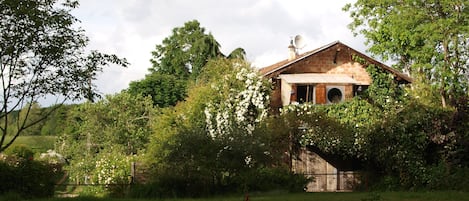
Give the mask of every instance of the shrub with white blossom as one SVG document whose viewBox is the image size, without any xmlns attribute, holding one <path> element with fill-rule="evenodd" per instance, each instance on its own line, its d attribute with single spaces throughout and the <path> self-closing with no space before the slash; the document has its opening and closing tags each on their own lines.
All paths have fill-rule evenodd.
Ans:
<svg viewBox="0 0 469 201">
<path fill-rule="evenodd" d="M 131 163 L 135 158 L 132 156 L 127 156 L 122 154 L 116 153 L 103 153 L 92 159 L 87 158 L 72 164 L 71 169 L 70 179 L 76 183 L 85 184 L 99 184 L 103 185 L 118 184 L 128 184 L 129 182 Z"/>
<path fill-rule="evenodd" d="M 217 59 L 209 62 L 202 73 L 197 79 L 195 84 L 190 87 L 185 101 L 180 103 L 173 108 L 165 109 L 154 121 L 154 132 L 150 144 L 148 158 L 150 165 L 159 169 L 155 171 L 155 181 L 166 188 L 177 189 L 183 194 L 191 193 L 202 194 L 232 186 L 240 186 L 246 184 L 246 178 L 243 176 L 270 162 L 269 147 L 269 135 L 259 132 L 263 121 L 267 117 L 270 92 L 270 83 L 261 76 L 246 62 L 237 60 Z"/>
<path fill-rule="evenodd" d="M 207 130 L 212 138 L 223 136 L 231 132 L 233 128 L 240 128 L 245 131 L 248 135 L 252 134 L 257 124 L 263 120 L 267 116 L 269 99 L 269 89 L 265 80 L 251 68 L 241 67 L 236 70 L 236 75 L 226 75 L 223 80 L 213 84 L 212 87 L 219 91 L 223 91 L 223 98 L 215 99 L 208 103 L 204 111 Z"/>
<path fill-rule="evenodd" d="M 107 153 L 100 156 L 95 165 L 95 169 L 93 172 L 93 183 L 100 184 L 107 184 L 105 185 L 114 184 L 127 184 L 130 182 L 129 179 L 131 167 L 131 163 L 133 158 L 132 156 L 126 156 L 122 154 L 111 153 Z"/>
</svg>

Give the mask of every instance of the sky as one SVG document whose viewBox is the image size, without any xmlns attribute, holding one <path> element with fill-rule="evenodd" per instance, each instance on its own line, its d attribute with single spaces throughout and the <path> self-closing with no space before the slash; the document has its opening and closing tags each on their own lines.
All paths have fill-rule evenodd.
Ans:
<svg viewBox="0 0 469 201">
<path fill-rule="evenodd" d="M 222 52 L 226 54 L 239 47 L 246 49 L 248 60 L 258 69 L 288 58 L 288 46 L 292 37 L 300 34 L 306 43 L 299 53 L 314 49 L 338 40 L 361 52 L 366 50 L 363 37 L 354 37 L 352 33 L 346 26 L 352 21 L 348 14 L 341 9 L 346 3 L 355 2 L 351 0 L 330 0 L 326 1 L 308 0 L 161 0 L 81 0 L 78 8 L 72 11 L 73 15 L 81 21 L 78 25 L 83 28 L 90 40 L 88 48 L 110 54 L 116 54 L 120 57 L 125 57 L 131 64 L 126 68 L 111 66 L 105 69 L 94 82 L 97 86 L 100 93 L 104 95 L 117 93 L 126 88 L 130 82 L 143 79 L 150 66 L 151 53 L 157 44 L 161 44 L 163 39 L 170 36 L 173 28 L 183 26 L 185 22 L 192 20 L 198 20 L 203 27 L 214 36 L 216 40 L 220 43 Z"/>
</svg>

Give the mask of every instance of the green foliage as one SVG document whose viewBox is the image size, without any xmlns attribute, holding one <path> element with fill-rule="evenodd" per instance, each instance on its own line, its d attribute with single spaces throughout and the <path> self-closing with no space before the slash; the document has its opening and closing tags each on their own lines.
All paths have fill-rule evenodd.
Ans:
<svg viewBox="0 0 469 201">
<path fill-rule="evenodd" d="M 103 184 L 126 184 L 130 183 L 129 179 L 130 173 L 130 166 L 132 161 L 131 158 L 124 155 L 119 154 L 119 152 L 112 153 L 104 153 L 99 155 L 95 165 L 96 169 L 94 175 L 97 177 L 92 177 L 92 183 Z"/>
<path fill-rule="evenodd" d="M 58 103 L 62 103 L 68 100 L 79 100 L 85 98 L 92 100 L 97 94 L 95 87 L 91 83 L 97 72 L 102 71 L 103 66 L 112 63 L 123 66 L 127 66 L 127 61 L 114 55 L 103 54 L 96 51 L 85 53 L 88 40 L 83 30 L 76 26 L 77 19 L 70 12 L 79 5 L 77 1 L 45 0 L 26 0 L 22 1 L 6 0 L 0 0 L 0 45 L 0 63 L 2 86 L 0 119 L 2 120 L 0 128 L 2 135 L 0 139 L 0 152 L 9 147 L 20 134 L 46 118 L 50 113 L 38 113 L 33 103 L 44 97 L 57 97 Z M 10 113 L 22 108 L 17 123 L 17 127 L 13 129 L 7 127 L 11 122 L 8 118 Z M 10 131 L 14 131 L 11 140 L 5 142 L 5 137 Z"/>
<path fill-rule="evenodd" d="M 27 138 L 33 136 L 56 136 L 62 133 L 68 126 L 66 120 L 68 115 L 68 111 L 76 105 L 54 105 L 47 107 L 41 107 L 36 103 L 34 103 L 28 115 L 28 119 L 25 123 L 39 120 L 38 122 L 22 131 L 22 135 L 18 137 L 14 141 L 21 141 L 21 138 Z M 7 132 L 6 141 L 10 141 L 12 137 L 14 137 L 18 130 L 24 120 L 27 111 L 27 107 L 24 109 L 12 112 L 5 117 L 9 120 L 5 128 L 8 128 Z M 44 118 L 41 114 L 49 114 L 46 119 L 41 119 Z M 34 139 L 41 139 L 39 137 Z M 35 146 L 32 143 L 31 146 Z"/>
<path fill-rule="evenodd" d="M 386 72 L 381 68 L 379 68 L 374 65 L 369 65 L 366 69 L 372 79 L 373 84 L 370 85 L 366 91 L 367 96 L 368 100 L 372 102 L 372 104 L 378 107 L 386 112 L 391 112 L 397 110 L 408 98 L 402 85 L 398 85 L 393 79 L 392 74 Z"/>
<path fill-rule="evenodd" d="M 253 169 L 248 172 L 246 172 L 240 177 L 241 181 L 237 181 L 238 183 L 234 186 L 244 186 L 252 192 L 265 192 L 277 190 L 291 192 L 303 192 L 305 187 L 311 181 L 303 176 L 305 175 L 297 174 L 293 173 L 288 169 L 279 167 L 273 168 L 261 167 L 263 168 Z"/>
<path fill-rule="evenodd" d="M 411 189 L 466 189 L 461 185 L 450 181 L 446 178 L 455 178 L 455 175 L 462 175 L 467 166 L 465 154 L 469 153 L 466 148 L 468 136 L 466 127 L 469 119 L 465 112 L 468 108 L 466 99 L 461 99 L 458 108 L 444 108 L 439 105 L 420 103 L 421 97 L 417 98 L 408 95 L 404 88 L 396 84 L 392 77 L 376 69 L 373 65 L 369 65 L 367 69 L 373 81 L 362 97 L 357 97 L 344 103 L 328 105 L 293 105 L 283 108 L 281 117 L 290 131 L 285 131 L 292 134 L 291 139 L 298 140 L 302 145 L 313 146 L 325 153 L 338 155 L 347 158 L 355 158 L 365 162 L 367 171 L 372 174 L 369 181 L 374 187 L 382 190 Z"/>
<path fill-rule="evenodd" d="M 400 201 L 404 200 L 421 201 L 467 201 L 469 197 L 469 193 L 457 191 L 415 191 L 411 192 L 407 191 L 367 192 L 344 192 L 338 193 L 334 192 L 320 193 L 289 193 L 282 191 L 271 191 L 273 192 L 228 195 L 208 197 L 194 199 L 182 198 L 165 199 L 165 200 L 180 201 L 194 200 L 201 201 L 235 201 L 246 200 L 246 196 L 251 200 L 285 201 L 304 201 L 308 200 L 323 201 L 359 201 L 372 198 L 378 195 L 380 196 L 381 200 L 390 201 Z M 38 199 L 34 199 L 34 201 L 147 201 L 147 198 L 142 198 L 138 199 L 132 198 L 108 198 L 85 196 L 81 196 L 73 198 L 58 198 Z"/>
<path fill-rule="evenodd" d="M 366 157 L 367 133 L 361 128 L 357 124 L 353 125 L 353 112 L 343 114 L 342 118 L 346 119 L 351 116 L 352 120 L 348 120 L 351 125 L 339 122 L 334 116 L 329 116 L 328 112 L 335 115 L 333 111 L 340 111 L 340 109 L 322 107 L 305 104 L 307 105 L 291 106 L 283 109 L 283 116 L 288 125 L 292 125 L 289 132 L 294 135 L 294 139 L 298 139 L 299 143 L 304 146 L 315 146 L 326 153 L 339 154 L 345 157 Z M 361 100 L 355 100 L 358 102 Z"/>
<path fill-rule="evenodd" d="M 412 100 L 411 103 L 404 105 L 398 112 L 393 115 L 389 115 L 370 129 L 367 141 L 369 145 L 367 149 L 370 164 L 369 171 L 374 173 L 371 177 L 370 183 L 374 183 L 375 188 L 383 190 L 410 189 L 465 189 L 465 182 L 460 181 L 468 179 L 463 173 L 467 168 L 467 164 L 463 162 L 465 158 L 461 153 L 468 153 L 467 149 L 461 148 L 466 146 L 467 138 L 463 137 L 465 131 L 460 130 L 462 125 L 455 120 L 455 111 L 451 109 L 447 109 L 439 107 L 429 107 Z"/>
<path fill-rule="evenodd" d="M 1 195 L 0 196 L 0 201 L 19 201 L 23 200 L 23 199 L 20 194 L 19 194 L 15 192 L 8 192 L 6 193 L 5 193 Z"/>
<path fill-rule="evenodd" d="M 46 136 L 58 136 L 68 129 L 68 124 L 67 120 L 69 115 L 69 111 L 70 111 L 75 107 L 77 107 L 77 105 L 54 105 L 49 107 L 43 108 L 42 107 L 42 112 L 44 113 L 48 113 L 49 111 L 53 111 L 52 112 L 48 117 L 47 119 L 43 121 L 41 125 L 40 130 L 41 135 Z"/>
<path fill-rule="evenodd" d="M 152 96 L 154 104 L 160 107 L 174 106 L 178 102 L 185 99 L 187 88 L 199 80 L 199 76 L 203 74 L 205 66 L 210 60 L 218 58 L 225 58 L 220 49 L 220 45 L 215 39 L 211 33 L 207 34 L 205 28 L 200 27 L 200 23 L 196 20 L 192 20 L 185 23 L 183 27 L 177 27 L 173 29 L 172 35 L 164 39 L 162 44 L 156 45 L 156 49 L 152 53 L 153 57 L 151 61 L 153 65 L 150 69 L 150 73 L 142 80 L 130 83 L 128 91 L 133 94 L 141 94 L 144 96 Z M 244 60 L 246 54 L 243 48 L 237 48 L 230 53 L 226 58 Z"/>
<path fill-rule="evenodd" d="M 76 159 L 72 160 L 70 166 L 68 167 L 69 171 L 69 177 L 74 183 L 83 184 L 95 184 L 98 186 L 90 186 L 83 192 L 80 193 L 83 195 L 90 195 L 95 196 L 100 194 L 104 195 L 108 195 L 116 197 L 123 197 L 127 192 L 127 188 L 131 181 L 130 178 L 131 172 L 131 163 L 134 162 L 136 157 L 123 155 L 121 150 L 107 150 L 110 152 L 103 152 L 91 157 L 87 157 L 80 159 Z"/>
<path fill-rule="evenodd" d="M 362 201 L 378 201 L 382 200 L 381 196 L 380 194 L 376 192 L 373 192 L 369 194 L 367 198 L 364 198 L 360 200 Z"/>
<path fill-rule="evenodd" d="M 248 136 L 253 132 L 256 127 L 267 115 L 267 106 L 269 102 L 269 97 L 270 91 L 265 80 L 255 72 L 254 72 L 243 62 L 239 64 L 237 60 L 233 65 L 245 66 L 246 67 L 237 69 L 231 74 L 225 74 L 222 78 L 212 81 L 211 85 L 220 95 L 216 98 L 205 102 L 207 105 L 204 110 L 207 130 L 213 138 L 222 137 L 227 137 L 226 133 L 230 133 L 233 128 L 242 129 Z"/>
<path fill-rule="evenodd" d="M 55 172 L 53 167 L 46 163 L 14 156 L 6 156 L 2 155 L 0 161 L 0 184 L 0 195 L 8 192 L 12 193 L 16 193 L 25 198 L 42 197 L 49 197 L 53 195 L 56 181 L 61 172 Z"/>
<path fill-rule="evenodd" d="M 147 75 L 145 78 L 139 81 L 134 81 L 130 83 L 127 92 L 134 95 L 151 96 L 154 105 L 158 107 L 162 107 L 175 106 L 177 102 L 184 100 L 186 96 L 186 89 L 187 81 L 180 79 L 174 75 L 168 74 L 163 74 L 157 71 Z"/>
<path fill-rule="evenodd" d="M 92 155 L 101 151 L 113 148 L 122 151 L 124 155 L 134 154 L 145 148 L 150 131 L 148 122 L 153 112 L 153 104 L 149 97 L 145 98 L 139 95 L 135 96 L 124 92 L 119 94 L 106 96 L 107 98 L 96 103 L 87 102 L 73 109 L 69 119 L 70 129 L 71 130 L 61 136 L 58 144 L 59 152 L 64 154 L 68 157 L 79 156 Z"/>
<path fill-rule="evenodd" d="M 285 106 L 282 112 L 282 117 L 290 129 L 288 132 L 293 134 L 293 140 L 298 141 L 304 146 L 315 146 L 325 153 L 338 154 L 344 157 L 353 157 L 362 159 L 366 159 L 369 155 L 369 146 L 375 146 L 368 143 L 372 134 L 370 130 L 387 118 L 393 115 L 402 108 L 406 98 L 406 94 L 403 87 L 398 85 L 390 74 L 378 69 L 373 65 L 368 65 L 367 69 L 373 81 L 366 91 L 364 95 L 342 103 L 327 105 L 318 105 L 306 104 Z"/>
<path fill-rule="evenodd" d="M 266 118 L 269 92 L 269 83 L 262 79 L 246 62 L 239 60 L 218 59 L 210 61 L 205 67 L 194 86 L 190 88 L 186 101 L 180 103 L 173 108 L 165 108 L 155 119 L 152 125 L 154 132 L 150 144 L 147 163 L 154 168 L 153 191 L 143 186 L 140 190 L 144 194 L 160 196 L 199 196 L 227 192 L 252 190 L 263 190 L 250 179 L 254 176 L 271 175 L 259 170 L 278 161 L 272 162 L 274 152 L 278 152 L 278 147 L 273 147 L 276 143 L 277 137 L 270 137 L 266 127 L 261 122 Z M 292 188 L 303 181 L 294 176 L 286 178 L 275 174 L 276 178 L 272 178 L 270 185 L 278 181 L 290 181 Z"/>
<path fill-rule="evenodd" d="M 190 78 L 188 77 L 196 78 L 202 71 L 202 69 L 209 60 L 222 55 L 220 51 L 220 45 L 210 33 L 209 34 L 205 33 L 205 28 L 200 27 L 200 23 L 196 20 L 192 20 L 185 23 L 183 27 L 177 27 L 172 30 L 172 35 L 164 39 L 162 45 L 157 45 L 155 51 L 152 52 L 153 57 L 151 60 L 153 66 L 150 71 L 155 72 L 157 71 L 163 74 L 173 75 L 180 79 Z"/>
<path fill-rule="evenodd" d="M 371 0 L 360 0 L 352 4 L 348 4 L 344 7 L 344 11 L 349 11 L 353 21 L 349 26 L 356 33 L 363 34 L 371 46 L 369 51 L 385 59 L 389 59 L 400 62 L 397 67 L 405 69 L 415 77 L 422 76 L 425 78 L 419 80 L 428 85 L 440 95 L 443 107 L 452 99 L 468 95 L 468 61 L 469 51 L 468 46 L 469 28 L 469 3 L 465 1 L 439 0 L 423 1 L 418 2 L 410 0 L 401 1 Z"/>
<path fill-rule="evenodd" d="M 375 145 L 368 150 L 373 154 L 372 156 L 379 166 L 394 177 L 399 179 L 399 185 L 403 187 L 426 187 L 428 180 L 435 176 L 429 174 L 427 169 L 439 161 L 445 162 L 454 141 L 454 134 L 447 126 L 450 124 L 452 112 L 439 109 L 440 108 L 428 108 L 417 105 L 409 105 L 395 116 L 389 117 L 372 131 L 374 134 L 370 140 L 370 144 Z"/>
<path fill-rule="evenodd" d="M 12 146 L 21 145 L 25 145 L 37 153 L 45 152 L 50 149 L 54 149 L 55 142 L 56 140 L 56 136 L 19 136 L 15 141 Z M 12 137 L 11 136 L 7 136 L 7 140 Z"/>
<path fill-rule="evenodd" d="M 432 175 L 428 179 L 428 188 L 433 190 L 444 189 L 454 190 L 459 191 L 468 192 L 469 190 L 468 186 L 469 182 L 467 178 L 469 178 L 469 168 L 465 167 L 466 168 L 457 168 L 451 167 L 447 164 L 439 163 L 428 168 L 429 175 Z"/>
<path fill-rule="evenodd" d="M 31 160 L 33 159 L 34 153 L 28 146 L 19 144 L 21 145 L 19 145 L 13 146 L 6 150 L 5 153 L 5 154 L 17 157 L 24 159 Z"/>
<path fill-rule="evenodd" d="M 440 93 L 436 90 L 430 85 L 429 85 L 423 80 L 427 79 L 422 75 L 417 74 L 413 75 L 414 83 L 413 81 L 411 90 L 408 90 L 409 94 L 413 97 L 421 104 L 425 105 L 429 107 L 437 107 L 441 105 L 441 100 Z"/>
<path fill-rule="evenodd" d="M 15 121 L 16 124 L 11 124 L 10 126 L 17 131 L 23 127 L 23 123 L 26 125 L 31 125 L 23 130 L 23 135 L 40 135 L 40 127 L 42 127 L 43 126 L 37 121 L 42 121 L 42 113 L 40 105 L 37 103 L 30 103 L 22 109 L 20 111 L 18 117 Z"/>
<path fill-rule="evenodd" d="M 149 139 L 150 129 L 150 120 L 154 114 L 153 104 L 150 97 L 143 97 L 140 95 L 133 95 L 123 92 L 118 94 L 106 96 L 106 98 L 95 103 L 88 102 L 73 108 L 68 120 L 70 127 L 68 131 L 61 135 L 57 143 L 58 152 L 63 154 L 70 161 L 70 165 L 66 167 L 68 169 L 71 181 L 83 184 L 95 184 L 110 185 L 105 188 L 88 188 L 86 192 L 93 193 L 107 194 L 120 196 L 125 192 L 123 186 L 129 183 L 130 168 L 131 162 L 135 160 L 135 155 L 144 153 Z"/>
<path fill-rule="evenodd" d="M 231 52 L 227 57 L 229 59 L 235 59 L 246 60 L 246 53 L 244 49 L 240 48 L 237 48 Z"/>
</svg>

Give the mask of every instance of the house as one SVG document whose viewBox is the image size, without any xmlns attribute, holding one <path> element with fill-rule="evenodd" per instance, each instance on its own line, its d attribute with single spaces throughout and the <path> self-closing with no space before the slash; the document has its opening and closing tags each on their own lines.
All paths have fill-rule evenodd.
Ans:
<svg viewBox="0 0 469 201">
<path fill-rule="evenodd" d="M 354 61 L 354 56 L 360 57 L 394 75 L 396 81 L 403 83 L 411 83 L 412 79 L 408 76 L 388 66 L 365 55 L 338 41 L 299 55 L 293 45 L 289 46 L 291 56 L 287 59 L 266 67 L 259 69 L 260 73 L 266 77 L 271 79 L 274 87 L 273 93 L 271 99 L 271 108 L 276 109 L 294 103 L 299 103 L 310 102 L 316 104 L 328 104 L 343 101 L 352 98 L 367 88 L 371 84 L 371 79 L 364 66 L 359 63 Z"/>
<path fill-rule="evenodd" d="M 299 104 L 307 102 L 315 104 L 332 104 L 350 99 L 364 91 L 369 86 L 372 81 L 364 66 L 353 59 L 357 56 L 365 60 L 369 64 L 373 64 L 387 72 L 391 73 L 396 81 L 400 83 L 411 83 L 412 79 L 408 76 L 378 61 L 373 59 L 358 51 L 338 41 L 299 55 L 293 43 L 289 47 L 289 58 L 259 70 L 262 75 L 272 80 L 274 88 L 271 97 L 271 107 L 274 111 L 278 111 L 277 109 L 290 104 Z M 292 170 L 315 178 L 308 186 L 307 191 L 317 192 L 320 191 L 348 191 L 353 189 L 359 181 L 355 166 L 354 161 L 345 161 L 335 157 L 322 153 L 313 147 L 301 150 L 297 158 L 292 160 Z"/>
</svg>

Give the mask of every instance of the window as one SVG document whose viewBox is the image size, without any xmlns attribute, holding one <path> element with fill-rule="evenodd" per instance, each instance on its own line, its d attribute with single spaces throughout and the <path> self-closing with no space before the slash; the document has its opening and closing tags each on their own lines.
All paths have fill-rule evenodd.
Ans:
<svg viewBox="0 0 469 201">
<path fill-rule="evenodd" d="M 369 85 L 355 85 L 354 88 L 354 94 L 355 96 L 359 96 L 363 95 L 366 90 L 367 90 L 368 86 Z"/>
<path fill-rule="evenodd" d="M 329 102 L 333 103 L 337 103 L 341 101 L 343 96 L 343 95 L 340 89 L 336 88 L 331 88 L 327 93 L 327 98 Z"/>
<path fill-rule="evenodd" d="M 332 86 L 330 85 L 326 87 L 326 99 L 328 104 L 334 103 L 338 103 L 345 100 L 345 86 Z"/>
<path fill-rule="evenodd" d="M 314 85 L 298 85 L 297 88 L 297 101 L 300 103 L 310 102 L 314 103 L 315 94 Z"/>
</svg>

